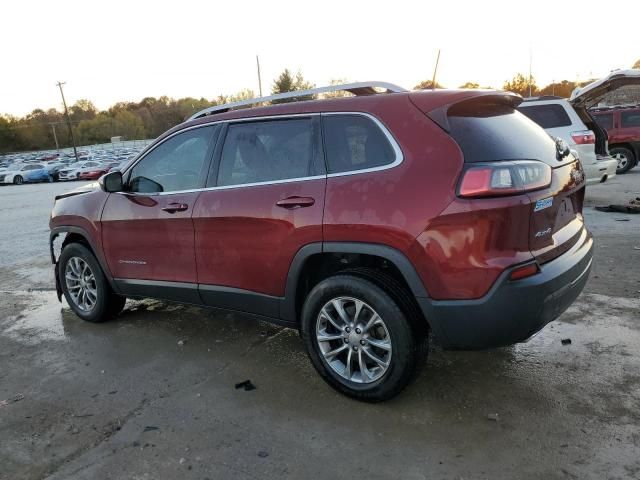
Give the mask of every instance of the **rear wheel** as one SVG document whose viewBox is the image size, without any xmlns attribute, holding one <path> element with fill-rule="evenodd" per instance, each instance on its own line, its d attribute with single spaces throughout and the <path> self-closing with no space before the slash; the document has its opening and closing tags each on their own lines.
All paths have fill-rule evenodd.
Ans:
<svg viewBox="0 0 640 480">
<path fill-rule="evenodd" d="M 19 185 L 23 184 L 23 177 L 22 177 L 19 175 L 18 175 L 14 177 L 13 182 L 15 185 Z"/>
<path fill-rule="evenodd" d="M 92 322 L 103 322 L 118 314 L 124 306 L 127 298 L 116 295 L 111 289 L 98 262 L 92 252 L 85 246 L 79 243 L 71 243 L 64 247 L 59 260 L 59 279 L 67 302 L 73 311 L 82 319 Z"/>
<path fill-rule="evenodd" d="M 416 336 L 408 318 L 395 300 L 373 282 L 355 275 L 339 274 L 322 281 L 310 292 L 303 307 L 301 328 L 303 339 L 313 365 L 327 383 L 340 392 L 360 400 L 374 402 L 386 400 L 398 394 L 410 382 L 419 359 L 421 339 Z"/>
<path fill-rule="evenodd" d="M 618 163 L 616 171 L 617 174 L 621 174 L 625 173 L 632 168 L 635 164 L 635 158 L 633 152 L 626 148 L 622 147 L 616 147 L 609 150 L 610 154 Z"/>
</svg>

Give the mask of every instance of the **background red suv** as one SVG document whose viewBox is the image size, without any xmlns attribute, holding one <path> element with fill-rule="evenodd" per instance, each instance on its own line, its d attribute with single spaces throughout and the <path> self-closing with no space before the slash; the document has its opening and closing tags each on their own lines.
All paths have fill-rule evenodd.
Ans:
<svg viewBox="0 0 640 480">
<path fill-rule="evenodd" d="M 214 107 L 165 133 L 124 170 L 101 177 L 100 188 L 78 191 L 58 197 L 51 216 L 52 251 L 58 290 L 77 314 L 87 321 L 103 321 L 122 309 L 126 297 L 151 297 L 250 313 L 300 330 L 313 364 L 324 379 L 336 389 L 362 400 L 379 401 L 395 395 L 407 384 L 426 349 L 430 331 L 447 348 L 484 348 L 524 341 L 565 310 L 583 289 L 591 265 L 592 240 L 583 223 L 584 172 L 562 141 L 554 142 L 541 128 L 514 109 L 522 98 L 505 92 L 453 91 L 377 93 L 372 89 L 354 85 L 342 87 L 360 95 L 354 97 L 292 103 L 224 112 L 225 107 Z M 54 253 L 53 238 L 65 234 L 59 259 Z"/>
<path fill-rule="evenodd" d="M 595 109 L 590 112 L 596 121 L 608 133 L 608 143 L 610 155 L 618 160 L 618 164 L 617 173 L 625 173 L 629 170 L 637 165 L 640 158 L 640 105 L 634 106 L 626 106 Z"/>
</svg>

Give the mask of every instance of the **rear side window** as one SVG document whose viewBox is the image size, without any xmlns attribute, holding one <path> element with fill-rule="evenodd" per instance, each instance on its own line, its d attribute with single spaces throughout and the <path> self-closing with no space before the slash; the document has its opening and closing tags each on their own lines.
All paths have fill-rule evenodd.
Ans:
<svg viewBox="0 0 640 480">
<path fill-rule="evenodd" d="M 448 112 L 448 121 L 451 135 L 463 151 L 465 162 L 481 162 L 524 159 L 544 161 L 555 158 L 555 143 L 543 129 L 511 106 L 502 104 L 493 104 L 473 102 L 468 104 L 462 103 L 451 107 Z"/>
<path fill-rule="evenodd" d="M 396 158 L 395 152 L 386 136 L 373 120 L 361 115 L 327 115 L 323 117 L 326 158 L 329 173 L 337 173 L 367 169 L 388 165 L 394 162 Z"/>
<path fill-rule="evenodd" d="M 621 112 L 621 127 L 640 127 L 640 111 L 629 111 L 625 112 Z"/>
<path fill-rule="evenodd" d="M 246 122 L 229 125 L 223 148 L 218 175 L 217 186 L 227 186 L 284 180 L 312 176 L 314 172 L 315 137 L 312 117 L 291 119 L 255 122 Z"/>
<path fill-rule="evenodd" d="M 543 128 L 554 128 L 570 126 L 572 123 L 565 109 L 561 105 L 555 104 L 548 104 L 544 105 L 519 106 L 518 110 Z"/>
<path fill-rule="evenodd" d="M 605 130 L 609 130 L 613 128 L 613 116 L 612 112 L 607 114 L 601 114 L 593 115 L 593 117 L 598 125 Z"/>
</svg>

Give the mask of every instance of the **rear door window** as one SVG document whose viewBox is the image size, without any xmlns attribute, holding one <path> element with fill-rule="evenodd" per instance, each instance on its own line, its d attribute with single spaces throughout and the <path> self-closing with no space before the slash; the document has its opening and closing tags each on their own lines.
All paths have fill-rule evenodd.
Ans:
<svg viewBox="0 0 640 480">
<path fill-rule="evenodd" d="M 631 127 L 640 127 L 640 111 L 627 111 L 625 112 L 621 112 L 621 126 L 626 128 Z"/>
<path fill-rule="evenodd" d="M 235 123 L 229 125 L 223 146 L 217 180 L 217 186 L 227 186 L 280 181 L 313 176 L 323 173 L 317 166 L 317 133 L 313 118 L 303 118 Z"/>
<path fill-rule="evenodd" d="M 518 110 L 543 128 L 555 128 L 569 126 L 572 124 L 571 120 L 562 105 L 554 104 L 548 104 L 544 105 L 521 105 Z"/>
<path fill-rule="evenodd" d="M 612 113 L 608 113 L 606 114 L 602 114 L 592 115 L 596 122 L 601 128 L 605 130 L 609 130 L 613 128 L 613 115 Z"/>
<path fill-rule="evenodd" d="M 386 135 L 374 121 L 367 117 L 360 115 L 331 115 L 323 115 L 323 124 L 326 158 L 329 173 L 341 173 L 385 166 L 393 163 L 396 159 L 397 155 Z"/>
</svg>

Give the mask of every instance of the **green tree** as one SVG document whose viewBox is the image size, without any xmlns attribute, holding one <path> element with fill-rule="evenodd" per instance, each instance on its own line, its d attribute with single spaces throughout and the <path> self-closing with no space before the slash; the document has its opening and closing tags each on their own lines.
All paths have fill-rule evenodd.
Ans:
<svg viewBox="0 0 640 480">
<path fill-rule="evenodd" d="M 84 99 L 79 99 L 75 104 L 70 107 L 70 116 L 73 121 L 79 121 L 87 119 L 92 119 L 97 115 L 98 111 L 94 104 L 90 100 Z"/>
<path fill-rule="evenodd" d="M 469 81 L 459 86 L 461 87 L 458 88 L 467 89 L 479 89 L 480 87 L 479 83 L 469 82 Z"/>
<path fill-rule="evenodd" d="M 519 94 L 524 97 L 533 96 L 538 93 L 538 88 L 533 77 L 529 78 L 521 73 L 517 73 L 510 81 L 506 81 L 503 85 L 503 90 L 508 91 Z"/>
<path fill-rule="evenodd" d="M 440 89 L 445 88 L 445 87 L 437 82 L 435 82 L 435 88 L 432 80 L 424 80 L 414 86 L 414 90 L 422 90 L 435 89 L 433 88 Z"/>
<path fill-rule="evenodd" d="M 274 82 L 272 89 L 272 95 L 288 92 L 306 90 L 314 88 L 313 84 L 305 80 L 301 72 L 299 70 L 294 76 L 289 69 L 285 69 Z M 284 103 L 296 101 L 310 100 L 316 98 L 315 95 L 306 95 L 306 96 L 294 98 L 277 100 L 272 103 Z"/>
<path fill-rule="evenodd" d="M 565 98 L 569 98 L 574 89 L 578 86 L 575 82 L 564 80 L 560 82 L 555 82 L 550 84 L 539 90 L 538 95 L 553 95 Z"/>
</svg>

